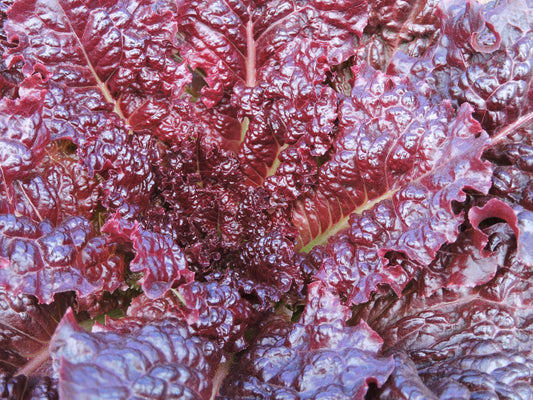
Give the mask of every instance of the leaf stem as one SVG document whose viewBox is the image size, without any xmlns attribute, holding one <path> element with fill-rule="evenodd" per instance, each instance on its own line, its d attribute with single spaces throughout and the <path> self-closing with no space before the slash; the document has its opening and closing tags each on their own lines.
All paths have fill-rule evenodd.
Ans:
<svg viewBox="0 0 533 400">
<path fill-rule="evenodd" d="M 228 374 L 231 366 L 233 363 L 233 357 L 230 357 L 226 362 L 219 364 L 218 368 L 212 381 L 213 383 L 212 393 L 210 399 L 210 400 L 214 400 L 219 393 L 220 389 L 225 378 Z"/>
<path fill-rule="evenodd" d="M 525 115 L 521 117 L 513 123 L 509 125 L 503 130 L 491 139 L 493 146 L 499 143 L 503 140 L 509 135 L 518 129 L 522 127 L 533 120 L 533 112 L 529 112 L 531 113 Z"/>
<path fill-rule="evenodd" d="M 29 376 L 34 372 L 45 362 L 50 358 L 50 347 L 51 346 L 47 345 L 39 352 L 14 374 L 14 376 L 18 375 L 22 375 Z"/>
<path fill-rule="evenodd" d="M 256 58 L 256 47 L 254 37 L 253 27 L 253 23 L 250 16 L 246 26 L 247 44 L 246 72 L 246 86 L 250 87 L 254 87 L 256 83 L 256 68 L 255 64 Z"/>
</svg>

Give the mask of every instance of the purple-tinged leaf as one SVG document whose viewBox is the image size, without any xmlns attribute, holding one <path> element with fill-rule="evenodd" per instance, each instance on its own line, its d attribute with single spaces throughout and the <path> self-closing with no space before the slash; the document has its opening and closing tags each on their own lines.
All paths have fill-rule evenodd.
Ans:
<svg viewBox="0 0 533 400">
<path fill-rule="evenodd" d="M 8 12 L 8 20 L 5 27 L 9 40 L 18 42 L 18 46 L 9 51 L 8 63 L 24 60 L 23 71 L 28 74 L 43 67 L 51 73 L 50 81 L 51 91 L 47 98 L 48 124 L 54 127 L 54 137 L 67 137 L 79 143 L 85 135 L 83 124 L 88 123 L 81 116 L 103 119 L 113 118 L 105 113 L 112 110 L 135 131 L 155 127 L 167 112 L 169 98 L 180 96 L 186 83 L 190 80 L 188 72 L 173 59 L 173 48 L 177 27 L 173 17 L 175 12 L 169 3 L 160 2 L 157 7 L 147 0 L 137 2 L 110 0 L 98 3 L 81 0 L 57 0 L 49 1 L 33 0 L 15 2 Z"/>
<path fill-rule="evenodd" d="M 246 130 L 238 155 L 248 179 L 256 185 L 262 184 L 266 180 L 265 185 L 273 195 L 283 200 L 292 201 L 314 184 L 317 165 L 315 157 L 323 156 L 331 146 L 335 130 L 335 122 L 337 118 L 337 95 L 332 88 L 322 85 L 328 68 L 327 61 L 327 50 L 310 40 L 302 40 L 288 44 L 284 51 L 277 54 L 268 61 L 258 75 L 258 84 L 253 87 L 248 87 L 241 83 L 236 83 L 232 100 L 241 110 L 241 117 L 246 117 L 244 124 Z M 301 164 L 300 170 L 295 170 L 293 166 Z"/>
<path fill-rule="evenodd" d="M 161 156 L 161 152 L 157 141 L 148 135 L 140 134 L 130 135 L 123 129 L 112 127 L 109 131 L 105 130 L 90 137 L 83 148 L 79 148 L 78 153 L 85 167 L 91 174 L 95 172 L 104 180 L 101 184 L 103 195 L 102 204 L 110 211 L 117 211 L 125 218 L 136 218 L 149 207 L 149 200 L 156 186 L 155 165 Z"/>
<path fill-rule="evenodd" d="M 457 289 L 463 287 L 475 287 L 486 283 L 494 277 L 497 271 L 497 267 L 498 255 L 485 249 L 488 242 L 488 236 L 478 229 L 468 228 L 460 233 L 454 243 L 444 245 L 439 250 L 435 258 L 421 273 L 419 278 L 420 292 L 429 297 L 433 293 L 443 288 L 450 288 Z"/>
<path fill-rule="evenodd" d="M 187 321 L 196 334 L 206 337 L 221 343 L 226 351 L 231 352 L 241 351 L 246 347 L 245 334 L 246 329 L 252 328 L 259 316 L 258 312 L 254 310 L 252 304 L 241 295 L 232 282 L 228 280 L 228 282 L 194 282 L 180 286 L 176 289 L 181 301 L 180 313 Z"/>
<path fill-rule="evenodd" d="M 484 157 L 492 163 L 494 168 L 493 181 L 493 185 L 491 189 L 491 194 L 509 202 L 519 204 L 525 208 L 533 212 L 533 135 L 530 127 L 524 127 L 524 129 L 516 129 L 485 152 Z"/>
<path fill-rule="evenodd" d="M 3 56 L 11 46 L 8 42 L 4 28 L 4 24 L 6 20 L 8 7 L 12 4 L 13 0 L 5 0 L 0 3 L 0 99 L 6 97 L 14 100 L 18 95 L 19 85 L 24 79 L 21 71 L 22 63 L 19 63 L 8 68 L 5 63 Z"/>
<path fill-rule="evenodd" d="M 386 358 L 378 355 L 382 342 L 378 335 L 363 322 L 357 326 L 346 326 L 345 320 L 350 313 L 348 308 L 340 304 L 339 299 L 328 292 L 323 285 L 317 283 L 309 286 L 308 302 L 299 323 L 292 324 L 277 318 L 266 320 L 253 344 L 239 359 L 236 367 L 232 368 L 221 389 L 219 399 L 262 399 L 283 398 L 316 399 L 325 396 L 346 399 L 363 399 L 369 382 L 382 386 L 395 366 L 392 358 Z"/>
<path fill-rule="evenodd" d="M 153 130 L 153 134 L 160 139 L 172 145 L 182 146 L 189 141 L 197 141 L 205 148 L 213 147 L 229 151 L 237 152 L 241 139 L 241 124 L 237 118 L 237 109 L 230 102 L 229 96 L 222 98 L 217 105 L 208 109 L 201 101 L 194 102 L 184 99 L 172 103 L 171 110 L 158 127 Z"/>
<path fill-rule="evenodd" d="M 281 52 L 291 43 L 300 40 L 308 40 L 325 50 L 325 56 L 328 63 L 337 64 L 343 61 L 353 54 L 354 47 L 366 23 L 366 1 L 350 1 L 337 2 L 314 0 L 303 2 L 285 2 L 278 0 L 244 3 L 233 0 L 224 2 L 219 0 L 178 0 L 178 19 L 181 32 L 184 36 L 184 42 L 180 49 L 180 53 L 193 69 L 199 68 L 205 72 L 207 85 L 202 91 L 204 102 L 209 106 L 216 104 L 222 96 L 223 91 L 240 82 L 249 87 L 256 86 L 262 68 L 276 53 Z"/>
<path fill-rule="evenodd" d="M 57 384 L 57 380 L 46 376 L 27 378 L 26 376 L 20 375 L 14 377 L 0 373 L 0 395 L 2 399 L 25 400 L 58 400 Z"/>
<path fill-rule="evenodd" d="M 481 207 L 473 207 L 469 212 L 469 218 L 474 227 L 478 227 L 484 220 L 494 218 L 502 219 L 508 223 L 515 235 L 517 243 L 517 258 L 527 265 L 533 265 L 533 213 L 516 204 L 511 206 L 498 199 L 493 198 Z"/>
<path fill-rule="evenodd" d="M 11 376 L 22 375 L 30 377 L 52 376 L 51 363 L 48 345 L 58 322 L 72 301 L 74 296 L 67 295 L 57 296 L 56 301 L 48 305 L 38 303 L 36 297 L 24 295 L 13 295 L 4 289 L 0 288 L 0 341 L 0 371 Z"/>
<path fill-rule="evenodd" d="M 245 181 L 245 176 L 234 154 L 220 150 L 200 141 L 187 141 L 178 148 L 167 151 L 158 171 L 161 177 L 161 207 L 150 210 L 142 221 L 143 228 L 169 235 L 183 249 L 190 269 L 200 277 L 214 272 L 224 274 L 229 270 L 234 272 L 232 279 L 243 282 L 235 286 L 247 285 L 259 296 L 259 301 L 264 304 L 277 301 L 294 286 L 301 288 L 302 283 L 299 268 L 295 268 L 293 259 L 295 230 L 289 222 L 288 209 L 271 203 L 269 193 L 262 188 L 250 187 Z M 198 165 L 203 165 L 202 169 L 198 171 Z"/>
<path fill-rule="evenodd" d="M 439 18 L 436 12 L 438 1 L 432 0 L 423 0 L 407 2 L 400 0 L 374 0 L 369 2 L 369 21 L 362 38 L 361 45 L 355 57 L 356 64 L 360 64 L 365 61 L 375 69 L 386 71 L 390 61 L 396 54 L 400 52 L 411 57 L 422 57 L 428 49 L 432 47 L 441 35 Z"/>
<path fill-rule="evenodd" d="M 482 16 L 468 11 L 477 7 L 473 3 L 465 2 L 465 22 L 460 21 L 456 26 L 453 21 L 458 10 L 454 10 L 451 15 L 444 10 L 445 18 L 453 18 L 446 25 L 451 25 L 451 32 L 444 28 L 451 43 L 456 44 L 461 50 L 456 53 L 458 58 L 465 64 L 459 74 L 451 77 L 450 95 L 461 103 L 470 102 L 475 108 L 475 115 L 487 131 L 494 132 L 515 121 L 520 117 L 532 111 L 531 101 L 533 94 L 531 87 L 533 60 L 533 6 L 527 1 L 504 1 L 493 7 L 484 7 Z M 472 27 L 468 38 L 458 36 L 458 29 L 467 29 L 468 26 Z M 478 53 L 481 47 L 482 53 Z"/>
<path fill-rule="evenodd" d="M 0 218 L 0 285 L 14 295 L 21 293 L 36 296 L 40 302 L 51 303 L 55 293 L 74 291 L 82 297 L 104 290 L 112 292 L 123 283 L 123 260 L 114 253 L 114 248 L 104 237 L 95 235 L 94 229 L 89 221 L 82 217 L 69 217 L 55 227 L 47 221 L 37 223 L 23 216 L 19 217 L 9 214 L 2 214 Z"/>
<path fill-rule="evenodd" d="M 9 51 L 8 63 L 24 62 L 24 73 L 29 74 L 36 70 L 47 77 L 47 91 L 42 118 L 50 130 L 52 139 L 69 139 L 78 146 L 78 156 L 90 175 L 96 172 L 103 178 L 103 205 L 113 211 L 119 210 L 124 217 L 135 218 L 144 211 L 142 204 L 147 204 L 155 184 L 152 168 L 158 157 L 156 143 L 145 133 L 152 129 L 156 129 L 171 111 L 171 101 L 180 96 L 191 77 L 185 66 L 175 61 L 173 43 L 178 29 L 174 19 L 175 7 L 170 2 L 132 1 L 107 1 L 100 3 L 78 0 L 63 0 L 45 1 L 15 2 L 10 9 L 5 27 L 9 40 L 19 43 Z M 140 134 L 133 136 L 134 131 Z"/>
<path fill-rule="evenodd" d="M 102 227 L 102 231 L 110 235 L 114 241 L 131 243 L 136 256 L 131 262 L 129 267 L 132 272 L 143 272 L 144 274 L 139 283 L 148 298 L 155 299 L 161 297 L 175 282 L 182 281 L 189 282 L 193 280 L 194 274 L 187 267 L 187 263 L 182 249 L 167 235 L 145 230 L 136 222 L 132 222 L 113 217 Z"/>
<path fill-rule="evenodd" d="M 474 116 L 491 135 L 502 131 L 509 125 L 531 114 L 531 101 L 533 94 L 531 89 L 533 54 L 533 9 L 531 3 L 525 0 L 493 2 L 485 5 L 470 0 L 466 1 L 444 1 L 439 4 L 442 36 L 439 43 L 430 50 L 423 59 L 410 58 L 400 55 L 397 59 L 392 61 L 393 66 L 388 72 L 407 71 L 433 84 L 439 95 L 449 98 L 458 104 L 469 103 L 474 107 Z"/>
<path fill-rule="evenodd" d="M 372 400 L 376 399 L 383 400 L 440 400 L 441 398 L 435 395 L 429 388 L 425 386 L 417 371 L 416 366 L 405 352 L 398 351 L 393 353 L 395 361 L 395 367 L 393 372 L 384 386 L 382 391 L 377 395 L 375 394 L 368 396 L 367 400 Z"/>
<path fill-rule="evenodd" d="M 513 208 L 516 214 L 518 235 L 517 233 L 517 256 L 521 261 L 529 266 L 533 266 L 533 212 L 529 210 L 525 209 L 518 205 L 514 205 Z"/>
<path fill-rule="evenodd" d="M 106 325 L 114 330 L 124 330 L 132 326 L 142 327 L 144 325 L 169 320 L 175 320 L 187 323 L 192 332 L 196 335 L 208 338 L 228 352 L 235 352 L 243 350 L 247 344 L 244 337 L 246 329 L 252 328 L 259 315 L 250 302 L 244 298 L 235 287 L 235 282 L 229 279 L 224 281 L 204 282 L 193 282 L 181 285 L 177 288 L 167 291 L 164 296 L 154 300 L 144 295 L 134 298 L 128 310 L 125 318 L 106 320 Z"/>
<path fill-rule="evenodd" d="M 40 399 L 57 400 L 57 380 L 52 377 L 52 364 L 49 349 L 49 343 L 58 322 L 73 300 L 73 296 L 69 294 L 56 296 L 54 303 L 47 305 L 39 304 L 34 296 L 20 295 L 12 295 L 2 288 L 0 289 L 0 399 L 33 400 Z"/>
<path fill-rule="evenodd" d="M 293 221 L 300 232 L 299 243 L 305 251 L 312 249 L 310 259 L 317 271 L 315 278 L 325 282 L 350 303 L 367 302 L 369 294 L 382 284 L 391 285 L 398 294 L 412 276 L 413 270 L 390 264 L 387 258 L 391 253 L 403 254 L 415 267 L 429 265 L 441 245 L 455 241 L 463 216 L 454 212 L 452 202 L 465 200 L 464 188 L 485 193 L 489 190 L 491 172 L 488 164 L 479 160 L 489 139 L 471 115 L 471 107 L 464 105 L 456 114 L 448 102 L 433 103 L 424 97 L 424 87 L 417 88 L 405 78 L 399 80 L 363 66 L 353 88 L 352 95 L 341 104 L 340 131 L 335 141 L 330 159 L 320 169 L 318 186 L 314 191 L 298 200 L 293 212 Z M 329 240 L 325 247 L 316 247 Z"/>
<path fill-rule="evenodd" d="M 298 200 L 292 219 L 300 232 L 300 246 L 309 248 L 326 241 L 328 237 L 348 226 L 348 218 L 351 213 L 367 209 L 380 200 L 390 198 L 410 184 L 427 186 L 429 192 L 437 192 L 446 186 L 445 181 L 457 184 L 461 178 L 465 187 L 486 192 L 490 179 L 490 171 L 487 165 L 479 160 L 481 152 L 488 143 L 486 134 L 482 133 L 480 126 L 471 116 L 471 108 L 464 106 L 456 114 L 447 101 L 434 104 L 425 97 L 424 88 L 417 88 L 405 77 L 400 79 L 377 72 L 369 67 L 362 67 L 350 97 L 341 104 L 340 131 L 334 143 L 331 158 L 320 168 L 318 189 Z"/>
<path fill-rule="evenodd" d="M 53 224 L 57 224 L 67 217 L 79 215 L 89 219 L 93 218 L 99 196 L 98 183 L 90 177 L 85 169 L 72 154 L 67 153 L 56 143 L 45 148 L 46 154 L 39 163 L 35 164 L 31 171 L 23 176 L 15 178 L 10 185 L 4 184 L 6 191 L 0 190 L 0 209 L 2 213 L 8 213 L 26 216 L 35 221 L 49 220 Z"/>
<path fill-rule="evenodd" d="M 0 100 L 0 170 L 1 174 L 0 179 L 7 184 L 11 183 L 14 178 L 22 178 L 32 170 L 43 156 L 45 148 L 50 140 L 50 134 L 42 119 L 43 102 L 46 91 L 37 89 L 30 89 L 25 91 L 23 97 L 13 100 L 6 98 Z"/>
<path fill-rule="evenodd" d="M 507 224 L 499 223 L 484 229 L 489 238 L 488 250 L 493 251 L 498 255 L 497 260 L 486 259 L 491 263 L 495 263 L 498 269 L 496 276 L 488 283 L 472 288 L 441 289 L 428 298 L 420 293 L 417 282 L 413 282 L 400 298 L 393 294 L 379 297 L 360 309 L 359 316 L 384 337 L 384 351 L 405 352 L 416 366 L 416 372 L 427 389 L 431 390 L 437 398 L 452 398 L 457 399 L 514 397 L 527 398 L 532 395 L 529 366 L 533 358 L 532 352 L 533 330 L 530 319 L 532 296 L 531 273 L 530 268 L 521 263 L 515 255 L 516 244 L 513 230 Z M 403 373 L 401 369 L 392 374 L 391 380 L 385 386 L 386 398 L 408 399 L 411 390 L 420 391 L 415 387 L 398 387 L 397 383 Z"/>
<path fill-rule="evenodd" d="M 78 326 L 70 310 L 61 321 L 52 340 L 51 348 L 55 371 L 59 379 L 58 389 L 61 398 L 75 398 L 82 393 L 85 399 L 118 398 L 139 398 L 162 399 L 174 398 L 189 399 L 210 399 L 212 390 L 212 381 L 221 358 L 221 353 L 217 346 L 206 339 L 194 336 L 186 324 L 173 321 L 154 323 L 126 332 L 101 331 L 89 333 Z"/>
<path fill-rule="evenodd" d="M 71 153 L 66 143 L 50 143 L 50 135 L 42 117 L 43 107 L 46 91 L 40 88 L 43 83 L 38 75 L 25 80 L 19 89 L 21 97 L 15 100 L 5 99 L 0 100 L 0 177 L 3 182 L 0 189 L 0 212 L 27 216 L 36 221 L 50 220 L 54 225 L 69 216 L 80 215 L 91 219 L 98 197 L 97 182 L 92 181 L 78 161 Z"/>
</svg>

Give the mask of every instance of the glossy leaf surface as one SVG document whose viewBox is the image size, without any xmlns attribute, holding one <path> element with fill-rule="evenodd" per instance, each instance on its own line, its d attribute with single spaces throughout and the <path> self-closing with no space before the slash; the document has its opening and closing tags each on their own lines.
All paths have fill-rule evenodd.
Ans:
<svg viewBox="0 0 533 400">
<path fill-rule="evenodd" d="M 221 399 L 236 399 L 255 398 L 259 399 L 284 398 L 317 399 L 327 395 L 342 399 L 363 399 L 369 382 L 374 382 L 381 386 L 393 369 L 393 362 L 391 358 L 384 358 L 377 355 L 381 347 L 381 339 L 365 323 L 355 326 L 346 326 L 345 321 L 349 314 L 348 309 L 340 304 L 337 298 L 330 294 L 319 282 L 309 287 L 308 302 L 299 322 L 294 324 L 275 318 L 265 321 L 255 341 L 250 348 L 240 359 L 237 368 L 228 375 L 221 391 Z"/>
</svg>

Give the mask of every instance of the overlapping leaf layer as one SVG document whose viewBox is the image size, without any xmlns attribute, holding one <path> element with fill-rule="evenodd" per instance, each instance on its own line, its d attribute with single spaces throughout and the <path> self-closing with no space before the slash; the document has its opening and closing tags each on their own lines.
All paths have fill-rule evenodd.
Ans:
<svg viewBox="0 0 533 400">
<path fill-rule="evenodd" d="M 328 0 L 263 1 L 243 0 L 2 0 L 0 8 L 0 399 L 104 398 L 277 399 L 466 399 L 529 398 L 533 396 L 532 357 L 533 163 L 532 65 L 533 61 L 533 6 L 529 0 L 474 1 Z"/>
</svg>

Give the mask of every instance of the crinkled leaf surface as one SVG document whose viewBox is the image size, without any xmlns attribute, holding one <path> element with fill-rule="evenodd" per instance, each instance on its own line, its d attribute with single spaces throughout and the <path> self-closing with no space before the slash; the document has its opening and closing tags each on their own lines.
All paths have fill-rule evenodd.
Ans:
<svg viewBox="0 0 533 400">
<path fill-rule="evenodd" d="M 233 87 L 239 81 L 250 87 L 255 86 L 258 81 L 259 72 L 272 56 L 281 51 L 292 42 L 305 39 L 311 40 L 326 51 L 324 55 L 329 63 L 339 63 L 351 55 L 358 38 L 366 24 L 366 1 L 351 1 L 336 2 L 320 0 L 288 2 L 276 0 L 261 2 L 252 1 L 186 0 L 178 0 L 178 19 L 185 43 L 180 48 L 181 54 L 193 68 L 200 68 L 207 74 L 205 78 L 208 86 L 203 88 L 204 100 L 209 105 L 217 102 L 224 89 Z"/>
<path fill-rule="evenodd" d="M 58 400 L 57 384 L 57 380 L 47 376 L 27 378 L 26 376 L 20 375 L 14 377 L 0 373 L 0 392 L 3 398 L 12 399 L 37 400 Z"/>
<path fill-rule="evenodd" d="M 364 67 L 354 85 L 351 98 L 345 100 L 341 107 L 340 132 L 334 144 L 335 151 L 319 172 L 319 183 L 316 190 L 298 201 L 293 213 L 293 221 L 300 230 L 300 244 L 311 250 L 310 260 L 318 271 L 316 278 L 326 282 L 350 302 L 359 303 L 368 300 L 369 293 L 385 282 L 390 285 L 399 293 L 412 276 L 412 272 L 391 264 L 385 257 L 388 252 L 400 253 L 421 266 L 429 264 L 442 244 L 455 241 L 462 218 L 453 211 L 452 202 L 465 200 L 464 188 L 487 192 L 490 186 L 490 168 L 480 158 L 489 139 L 471 115 L 471 108 L 465 105 L 456 114 L 447 102 L 432 102 L 423 96 L 424 86 L 417 88 L 406 78 L 398 79 Z M 326 248 L 315 246 L 331 238 Z"/>
<path fill-rule="evenodd" d="M 475 109 L 474 115 L 489 133 L 504 131 L 507 125 L 519 121 L 523 118 L 530 119 L 531 105 L 532 13 L 532 4 L 528 1 L 499 1 L 484 5 L 474 1 L 446 1 L 439 5 L 439 16 L 441 20 L 441 37 L 439 43 L 431 48 L 420 58 L 410 57 L 400 54 L 391 61 L 390 72 L 404 71 L 426 80 L 434 87 L 436 94 L 455 101 L 459 104 L 469 102 Z"/>
<path fill-rule="evenodd" d="M 446 181 L 458 180 L 457 172 L 463 169 L 465 163 L 472 164 L 462 177 L 465 186 L 485 192 L 490 181 L 490 170 L 479 158 L 483 149 L 488 143 L 478 123 L 472 119 L 470 107 L 462 107 L 456 114 L 447 102 L 433 102 L 425 97 L 425 88 L 416 86 L 406 78 L 398 78 L 377 72 L 368 67 L 363 67 L 354 85 L 352 96 L 341 104 L 340 131 L 334 144 L 334 151 L 330 158 L 319 170 L 319 182 L 317 190 L 299 201 L 292 219 L 300 231 L 301 245 L 310 247 L 325 240 L 334 233 L 347 226 L 347 216 L 354 211 L 361 212 L 381 200 L 389 198 L 408 185 L 426 185 L 430 191 L 435 192 L 444 187 Z"/>
<path fill-rule="evenodd" d="M 46 219 L 55 224 L 68 217 L 79 215 L 91 219 L 97 206 L 99 197 L 99 184 L 90 177 L 86 170 L 72 154 L 65 153 L 62 148 L 55 143 L 46 149 L 47 155 L 23 177 L 14 179 L 10 186 L 5 185 L 6 192 L 1 193 L 0 209 L 4 213 L 9 213 L 26 216 L 35 221 L 41 221 Z"/>
<path fill-rule="evenodd" d="M 190 75 L 185 65 L 177 63 L 173 57 L 173 48 L 177 27 L 173 17 L 175 10 L 169 3 L 163 2 L 152 5 L 150 1 L 132 2 L 111 1 L 102 3 L 78 1 L 20 1 L 11 6 L 5 28 L 9 40 L 19 44 L 9 49 L 8 63 L 23 62 L 26 74 L 38 70 L 47 80 L 43 119 L 53 139 L 70 139 L 77 145 L 80 160 L 91 176 L 96 172 L 103 176 L 104 206 L 120 210 L 123 215 L 133 217 L 143 210 L 142 204 L 146 204 L 155 185 L 152 167 L 158 157 L 157 147 L 149 135 L 139 134 L 134 137 L 129 133 L 157 128 L 171 111 L 170 100 L 181 95 Z"/>
<path fill-rule="evenodd" d="M 28 397 L 53 397 L 56 380 L 62 397 L 225 398 L 496 398 L 530 397 L 530 294 L 530 255 L 532 225 L 530 105 L 530 1 L 497 1 L 484 5 L 469 1 L 326 1 L 106 0 L 0 1 L 0 90 L 0 288 L 10 295 L 50 303 L 56 291 L 76 291 L 74 306 L 86 327 L 94 325 L 92 333 L 84 332 L 68 314 L 54 336 L 55 376 L 12 376 L 12 369 L 0 376 L 0 397 L 20 398 L 28 386 Z M 33 362 L 19 351 L 11 329 L 2 351 L 29 367 Z M 366 301 L 353 318 L 348 306 Z"/>
<path fill-rule="evenodd" d="M 131 244 L 135 253 L 135 257 L 130 264 L 130 270 L 134 272 L 143 272 L 144 274 L 139 283 L 148 297 L 154 299 L 160 297 L 177 281 L 181 279 L 187 282 L 193 280 L 193 273 L 187 269 L 187 264 L 182 249 L 174 243 L 171 237 L 162 234 L 144 230 L 138 224 L 119 219 L 109 219 L 101 230 L 111 235 L 114 241 L 124 241 Z"/>
<path fill-rule="evenodd" d="M 529 1 L 503 1 L 492 7 L 485 7 L 481 12 L 475 2 L 465 3 L 464 11 L 444 9 L 445 18 L 449 18 L 445 30 L 451 46 L 456 47 L 456 51 L 448 51 L 448 62 L 459 66 L 458 71 L 450 77 L 450 95 L 460 102 L 469 102 L 474 105 L 476 117 L 482 122 L 484 128 L 491 132 L 499 130 L 506 125 L 531 112 L 531 101 L 533 94 L 531 90 L 531 80 L 533 33 L 533 7 Z"/>
<path fill-rule="evenodd" d="M 53 294 L 68 291 L 75 291 L 82 297 L 102 290 L 113 291 L 123 283 L 123 260 L 114 253 L 114 246 L 110 246 L 105 238 L 95 234 L 94 229 L 89 221 L 82 217 L 69 217 L 55 227 L 47 221 L 37 223 L 26 217 L 3 213 L 0 217 L 0 284 L 15 295 L 20 293 L 36 296 L 40 302 L 49 303 L 53 301 Z"/>
<path fill-rule="evenodd" d="M 179 149 L 166 151 L 163 164 L 157 167 L 161 177 L 161 206 L 149 210 L 143 223 L 147 230 L 158 230 L 172 237 L 183 249 L 190 269 L 200 277 L 215 271 L 224 275 L 229 268 L 234 272 L 232 276 L 238 280 L 251 281 L 251 286 L 262 302 L 268 305 L 270 301 L 278 301 L 284 293 L 290 290 L 292 285 L 301 286 L 302 282 L 299 269 L 294 265 L 294 238 L 297 231 L 290 225 L 288 209 L 271 204 L 269 193 L 263 188 L 251 187 L 245 182 L 246 178 L 235 155 L 217 148 L 211 143 L 200 140 L 184 142 Z M 204 166 L 199 171 L 198 165 Z"/>
<path fill-rule="evenodd" d="M 221 389 L 220 399 L 244 399 L 253 398 L 260 399 L 283 398 L 315 399 L 331 396 L 340 399 L 363 399 L 370 381 L 382 385 L 394 368 L 392 359 L 378 356 L 382 340 L 365 323 L 355 326 L 346 326 L 345 320 L 349 314 L 349 310 L 344 306 L 319 283 L 309 286 L 308 302 L 299 322 L 294 324 L 279 319 L 266 320 L 253 344 L 239 359 L 236 368 L 232 368 Z"/>
<path fill-rule="evenodd" d="M 420 290 L 427 296 L 443 288 L 475 287 L 486 283 L 493 278 L 497 271 L 498 265 L 498 255 L 484 249 L 488 241 L 488 237 L 482 232 L 476 229 L 468 228 L 461 232 L 457 238 L 456 242 L 442 246 L 435 258 L 421 273 L 419 280 Z"/>
<path fill-rule="evenodd" d="M 406 353 L 416 367 L 409 363 L 395 372 L 386 386 L 384 398 L 410 398 L 430 390 L 436 398 L 470 399 L 475 396 L 494 398 L 505 396 L 518 396 L 527 398 L 532 392 L 529 369 L 532 334 L 529 316 L 531 304 L 531 271 L 515 257 L 516 246 L 514 233 L 508 225 L 500 223 L 485 229 L 485 233 L 489 236 L 489 250 L 495 251 L 498 257 L 497 264 L 499 270 L 495 277 L 487 283 L 473 288 L 442 289 L 427 298 L 419 290 L 415 282 L 400 300 L 395 296 L 384 296 L 369 306 L 372 311 L 359 314 L 385 339 L 384 348 Z M 489 258 L 486 262 L 495 263 Z"/>
<path fill-rule="evenodd" d="M 69 137 L 77 142 L 83 141 L 85 124 L 93 124 L 85 119 L 93 114 L 92 120 L 110 118 L 105 112 L 112 111 L 135 130 L 155 126 L 167 107 L 168 98 L 178 96 L 188 79 L 184 79 L 184 72 L 172 58 L 172 47 L 177 29 L 170 3 L 161 2 L 153 5 L 148 1 L 135 2 L 107 1 L 100 3 L 72 0 L 16 2 L 8 12 L 9 18 L 5 28 L 9 39 L 20 44 L 10 51 L 9 64 L 21 59 L 25 62 L 24 71 L 29 72 L 42 66 L 50 73 L 51 91 L 47 97 L 48 123 L 53 127 L 54 137 Z"/>
<path fill-rule="evenodd" d="M 530 126 L 523 129 L 517 129 L 510 134 L 505 141 L 501 141 L 497 144 L 486 151 L 484 157 L 490 161 L 493 165 L 494 172 L 491 193 L 498 197 L 513 203 L 516 203 L 530 210 L 533 210 L 533 159 L 531 155 L 533 152 L 533 136 Z"/>
<path fill-rule="evenodd" d="M 4 28 L 4 24 L 7 18 L 7 9 L 12 4 L 12 0 L 5 0 L 0 3 L 0 53 L 2 57 L 0 57 L 0 98 L 7 97 L 13 99 L 17 97 L 18 93 L 18 86 L 24 79 L 21 71 L 21 67 L 20 63 L 8 68 L 3 58 L 3 56 L 6 52 L 10 45 L 7 40 Z"/>
<path fill-rule="evenodd" d="M 204 338 L 194 336 L 186 324 L 168 320 L 135 328 L 128 332 L 101 331 L 89 333 L 78 326 L 70 310 L 61 321 L 52 340 L 51 351 L 59 381 L 58 389 L 61 398 L 74 398 L 82 392 L 86 399 L 117 398 L 140 398 L 163 399 L 175 398 L 188 399 L 209 399 L 212 391 L 212 379 L 221 358 L 221 353 L 217 346 Z"/>
<path fill-rule="evenodd" d="M 92 180 L 88 173 L 79 163 L 66 143 L 56 142 L 50 143 L 50 135 L 42 116 L 44 101 L 46 90 L 42 89 L 42 82 L 38 75 L 25 80 L 21 85 L 20 92 L 21 97 L 14 100 L 5 98 L 0 101 L 1 115 L 0 153 L 2 159 L 0 169 L 4 183 L 0 190 L 0 212 L 26 216 L 35 221 L 48 220 L 55 224 L 67 217 L 79 215 L 91 218 L 98 199 L 98 183 Z"/>
<path fill-rule="evenodd" d="M 50 133 L 43 122 L 42 115 L 43 102 L 46 91 L 37 89 L 30 89 L 24 93 L 23 97 L 13 100 L 6 98 L 0 100 L 0 167 L 2 182 L 11 183 L 15 177 L 22 178 L 33 168 L 44 154 L 46 145 L 50 142 Z"/>
<path fill-rule="evenodd" d="M 68 294 L 55 297 L 55 302 L 49 305 L 38 304 L 37 299 L 33 296 L 9 294 L 5 289 L 0 289 L 0 353 L 0 394 L 1 398 L 18 399 L 57 399 L 56 379 L 52 378 L 52 369 L 49 350 L 49 343 L 59 320 L 72 300 L 72 296 Z"/>
<path fill-rule="evenodd" d="M 365 61 L 374 68 L 386 71 L 390 61 L 398 52 L 413 57 L 422 57 L 427 50 L 440 38 L 439 17 L 436 12 L 439 2 L 434 0 L 405 2 L 401 0 L 375 0 L 370 2 L 370 15 L 368 24 L 365 28 L 362 40 L 362 45 L 358 50 L 355 58 L 358 63 Z"/>
<path fill-rule="evenodd" d="M 2 334 L 2 339 L 0 349 L 0 371 L 12 375 L 42 375 L 47 376 L 51 375 L 51 365 L 49 355 L 48 343 L 58 323 L 69 304 L 68 295 L 49 305 L 38 304 L 36 297 L 24 295 L 11 295 L 3 288 L 0 292 L 1 310 L 0 330 Z"/>
<path fill-rule="evenodd" d="M 187 285 L 181 285 L 177 290 L 183 303 L 180 308 L 180 312 L 197 334 L 220 341 L 229 352 L 236 352 L 247 347 L 245 336 L 246 329 L 252 328 L 259 317 L 259 313 L 255 311 L 252 304 L 242 296 L 238 290 L 232 284 L 232 280 L 228 282 L 194 282 Z"/>
<path fill-rule="evenodd" d="M 235 284 L 233 280 L 227 279 L 222 281 L 208 282 L 193 282 L 181 285 L 176 289 L 168 290 L 164 296 L 154 300 L 144 295 L 135 298 L 129 307 L 125 318 L 117 319 L 108 319 L 105 324 L 115 329 L 124 330 L 133 325 L 135 326 L 172 319 L 187 323 L 189 327 L 196 335 L 208 338 L 217 344 L 227 352 L 236 352 L 246 348 L 245 331 L 253 327 L 260 315 L 249 301 L 241 296 L 238 290 L 231 286 Z"/>
<path fill-rule="evenodd" d="M 258 83 L 253 88 L 239 83 L 234 87 L 233 101 L 241 110 L 241 116 L 246 118 L 244 125 L 246 130 L 238 155 L 248 179 L 255 184 L 260 184 L 266 180 L 265 185 L 279 201 L 293 200 L 315 183 L 317 166 L 316 157 L 322 156 L 329 150 L 335 131 L 335 121 L 337 117 L 337 95 L 333 89 L 322 84 L 327 68 L 327 50 L 309 39 L 289 43 L 284 51 L 277 54 L 267 61 L 258 76 Z"/>
</svg>

